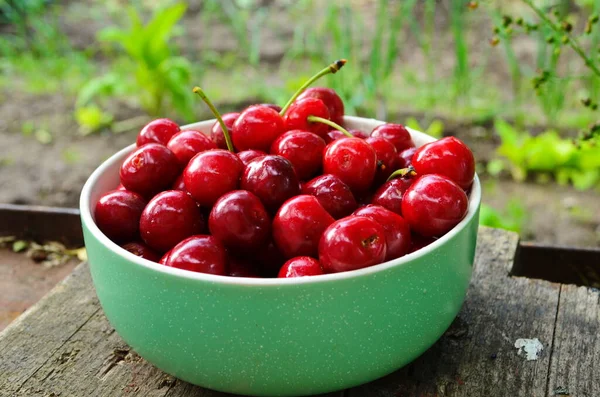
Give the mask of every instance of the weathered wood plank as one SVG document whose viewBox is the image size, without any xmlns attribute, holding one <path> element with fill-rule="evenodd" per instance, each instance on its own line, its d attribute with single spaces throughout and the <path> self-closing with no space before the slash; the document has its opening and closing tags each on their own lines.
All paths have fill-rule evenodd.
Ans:
<svg viewBox="0 0 600 397">
<path fill-rule="evenodd" d="M 547 396 L 554 396 L 562 394 L 580 397 L 593 397 L 600 396 L 600 290 L 570 285 L 562 285 L 561 289 L 557 320 L 554 339 L 554 348 L 551 355 L 550 373 Z"/>
<path fill-rule="evenodd" d="M 518 235 L 492 229 L 482 228 L 479 233 L 478 248 L 472 282 L 463 308 L 454 323 L 441 339 L 423 355 L 410 365 L 373 383 L 349 391 L 348 397 L 461 396 L 545 396 L 549 359 L 560 286 L 545 281 L 511 277 L 509 275 L 518 242 Z M 545 350 L 537 361 L 527 361 L 518 355 L 513 343 L 519 338 L 537 338 L 543 343 Z"/>
</svg>

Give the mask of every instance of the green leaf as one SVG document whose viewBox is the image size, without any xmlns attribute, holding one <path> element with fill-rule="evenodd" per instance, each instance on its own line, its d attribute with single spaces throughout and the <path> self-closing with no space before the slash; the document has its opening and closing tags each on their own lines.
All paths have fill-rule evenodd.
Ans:
<svg viewBox="0 0 600 397">
<path fill-rule="evenodd" d="M 21 240 L 17 240 L 13 242 L 12 247 L 12 251 L 17 253 L 25 250 L 29 247 L 29 243 L 27 241 Z"/>
<path fill-rule="evenodd" d="M 429 135 L 432 136 L 436 138 L 441 138 L 443 134 L 444 126 L 443 122 L 439 120 L 433 120 L 425 132 Z"/>
<path fill-rule="evenodd" d="M 81 107 L 86 105 L 92 101 L 95 98 L 99 96 L 109 96 L 115 93 L 117 86 L 122 82 L 118 75 L 110 73 L 103 76 L 91 80 L 79 90 L 75 105 L 77 107 Z"/>
<path fill-rule="evenodd" d="M 408 127 L 415 130 L 424 132 L 418 121 L 413 117 L 409 117 L 407 120 L 406 118 L 405 125 Z"/>
<path fill-rule="evenodd" d="M 505 164 L 503 160 L 499 159 L 493 159 L 488 162 L 486 167 L 486 171 L 492 176 L 498 176 L 505 168 Z"/>
<path fill-rule="evenodd" d="M 96 105 L 90 105 L 85 107 L 77 108 L 75 112 L 75 118 L 80 127 L 80 133 L 83 135 L 87 135 L 109 126 L 113 121 L 113 116 L 105 112 Z"/>
</svg>

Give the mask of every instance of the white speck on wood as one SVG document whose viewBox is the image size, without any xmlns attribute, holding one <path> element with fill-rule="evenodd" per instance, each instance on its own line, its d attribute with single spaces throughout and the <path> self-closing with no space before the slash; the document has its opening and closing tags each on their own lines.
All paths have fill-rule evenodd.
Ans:
<svg viewBox="0 0 600 397">
<path fill-rule="evenodd" d="M 543 349 L 543 344 L 537 338 L 529 339 L 520 339 L 522 338 L 516 340 L 514 345 L 518 350 L 517 354 L 521 355 L 525 354 L 526 360 L 529 361 L 538 359 L 539 355 Z"/>
</svg>

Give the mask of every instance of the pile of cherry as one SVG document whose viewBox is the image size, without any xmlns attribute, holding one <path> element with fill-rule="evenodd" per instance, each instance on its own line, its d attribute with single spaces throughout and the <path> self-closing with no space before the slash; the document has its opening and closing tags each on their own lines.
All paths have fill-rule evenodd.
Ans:
<svg viewBox="0 0 600 397">
<path fill-rule="evenodd" d="M 271 104 L 253 105 L 238 113 L 226 114 L 212 126 L 210 137 L 198 131 L 181 129 L 170 119 L 157 119 L 146 125 L 137 136 L 137 149 L 126 158 L 120 169 L 120 187 L 102 196 L 95 208 L 95 221 L 105 235 L 132 253 L 167 266 L 198 272 L 243 277 L 295 277 L 355 270 L 395 259 L 423 247 L 449 231 L 465 217 L 468 205 L 467 193 L 474 179 L 474 158 L 468 147 L 458 139 L 449 136 L 416 149 L 408 130 L 399 124 L 383 124 L 370 131 L 344 130 L 343 125 L 344 104 L 336 92 L 326 87 L 304 89 L 282 109 Z M 221 117 L 200 89 L 195 89 L 217 115 Z"/>
</svg>

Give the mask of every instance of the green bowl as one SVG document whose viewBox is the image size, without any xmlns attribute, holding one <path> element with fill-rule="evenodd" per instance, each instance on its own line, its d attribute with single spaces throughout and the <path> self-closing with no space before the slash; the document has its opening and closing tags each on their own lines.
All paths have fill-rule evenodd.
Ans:
<svg viewBox="0 0 600 397">
<path fill-rule="evenodd" d="M 133 255 L 109 240 L 94 223 L 93 209 L 102 194 L 118 186 L 120 164 L 133 149 L 132 145 L 113 155 L 94 171 L 82 190 L 80 202 L 82 224 L 93 281 L 101 304 L 108 319 L 117 332 L 138 354 L 164 371 L 188 382 L 219 391 L 258 396 L 298 396 L 330 392 L 369 382 L 394 371 L 414 360 L 438 340 L 454 319 L 462 305 L 471 276 L 476 240 L 481 193 L 480 181 L 476 177 L 472 188 L 467 216 L 453 230 L 425 248 L 395 260 L 371 267 L 343 273 L 293 279 L 267 279 L 237 278 L 196 273 L 164 266 Z M 369 131 L 381 121 L 346 116 L 346 127 Z M 419 146 L 434 139 L 422 133 L 410 130 L 414 141 Z M 208 132 L 214 121 L 210 120 L 183 127 Z"/>
</svg>

